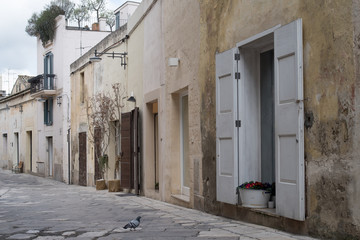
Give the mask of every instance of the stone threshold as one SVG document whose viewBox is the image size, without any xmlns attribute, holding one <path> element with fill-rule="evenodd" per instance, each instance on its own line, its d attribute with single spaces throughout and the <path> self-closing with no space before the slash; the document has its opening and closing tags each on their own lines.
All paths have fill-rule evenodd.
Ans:
<svg viewBox="0 0 360 240">
<path fill-rule="evenodd" d="M 171 196 L 176 199 L 181 200 L 181 201 L 189 203 L 190 201 L 190 197 L 185 195 L 172 194 Z"/>
</svg>

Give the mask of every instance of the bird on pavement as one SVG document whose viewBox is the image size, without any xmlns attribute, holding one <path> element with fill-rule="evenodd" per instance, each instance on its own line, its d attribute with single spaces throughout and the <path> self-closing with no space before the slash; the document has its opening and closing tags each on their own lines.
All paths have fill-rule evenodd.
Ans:
<svg viewBox="0 0 360 240">
<path fill-rule="evenodd" d="M 123 227 L 125 229 L 130 228 L 130 230 L 134 229 L 140 225 L 140 221 L 141 217 L 139 215 L 137 218 L 132 220 Z"/>
</svg>

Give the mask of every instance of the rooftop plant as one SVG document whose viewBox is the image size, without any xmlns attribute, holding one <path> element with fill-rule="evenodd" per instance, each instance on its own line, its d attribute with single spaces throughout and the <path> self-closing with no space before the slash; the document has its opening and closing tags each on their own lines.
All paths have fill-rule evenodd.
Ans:
<svg viewBox="0 0 360 240">
<path fill-rule="evenodd" d="M 31 36 L 38 36 L 42 42 L 43 46 L 49 41 L 51 41 L 54 39 L 55 35 L 56 22 L 55 19 L 58 15 L 63 15 L 65 14 L 64 10 L 60 7 L 54 4 L 50 4 L 52 5 L 47 6 L 39 15 L 35 13 L 32 16 L 28 21 L 28 25 L 26 26 L 25 31 Z"/>
</svg>

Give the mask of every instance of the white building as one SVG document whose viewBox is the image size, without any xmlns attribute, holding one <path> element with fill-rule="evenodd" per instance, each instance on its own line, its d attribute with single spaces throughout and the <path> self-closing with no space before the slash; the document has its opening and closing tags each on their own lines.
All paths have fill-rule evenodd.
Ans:
<svg viewBox="0 0 360 240">
<path fill-rule="evenodd" d="M 70 178 L 69 172 L 70 168 L 68 155 L 69 156 L 70 143 L 68 143 L 67 138 L 70 128 L 70 64 L 80 57 L 82 53 L 89 49 L 109 34 L 109 31 L 92 31 L 88 29 L 75 27 L 70 27 L 66 26 L 65 17 L 60 15 L 56 19 L 56 32 L 54 40 L 44 45 L 38 37 L 37 42 L 37 76 L 29 80 L 31 84 L 31 97 L 38 100 L 35 114 L 38 116 L 37 121 L 37 136 L 34 140 L 38 149 L 32 149 L 37 153 L 37 159 L 34 159 L 32 169 L 38 173 L 47 177 L 52 177 L 59 181 L 69 182 Z"/>
<path fill-rule="evenodd" d="M 127 1 L 114 11 L 116 21 L 115 28 L 116 29 L 118 29 L 127 22 L 130 16 L 134 13 L 138 6 L 139 6 L 140 2 L 131 1 Z"/>
</svg>

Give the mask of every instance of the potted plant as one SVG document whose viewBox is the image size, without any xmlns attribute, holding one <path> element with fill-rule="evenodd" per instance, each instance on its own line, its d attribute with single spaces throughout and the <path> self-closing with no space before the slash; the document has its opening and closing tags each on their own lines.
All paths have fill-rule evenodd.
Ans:
<svg viewBox="0 0 360 240">
<path fill-rule="evenodd" d="M 256 208 L 267 208 L 267 205 L 272 193 L 272 188 L 271 184 L 267 183 L 256 182 L 250 181 L 251 182 L 246 182 L 237 187 L 237 193 L 240 197 L 241 201 L 243 207 Z"/>
</svg>

